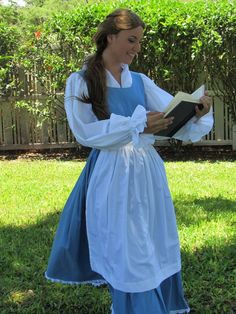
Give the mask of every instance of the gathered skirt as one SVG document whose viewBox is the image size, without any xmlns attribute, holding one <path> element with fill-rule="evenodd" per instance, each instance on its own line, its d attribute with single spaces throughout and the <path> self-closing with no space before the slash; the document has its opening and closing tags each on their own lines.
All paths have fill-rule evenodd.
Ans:
<svg viewBox="0 0 236 314">
<path fill-rule="evenodd" d="M 121 291 L 112 287 L 112 285 L 104 279 L 102 275 L 92 270 L 89 255 L 89 249 L 86 225 L 86 196 L 90 178 L 99 155 L 99 150 L 93 149 L 82 172 L 69 197 L 62 212 L 50 255 L 47 269 L 45 273 L 46 278 L 52 281 L 70 284 L 91 284 L 95 285 L 108 284 L 112 300 L 112 313 L 117 314 L 149 314 L 160 313 L 165 314 L 184 313 L 189 312 L 189 308 L 184 296 L 180 271 L 162 281 L 158 287 L 150 290 L 136 293 Z"/>
</svg>

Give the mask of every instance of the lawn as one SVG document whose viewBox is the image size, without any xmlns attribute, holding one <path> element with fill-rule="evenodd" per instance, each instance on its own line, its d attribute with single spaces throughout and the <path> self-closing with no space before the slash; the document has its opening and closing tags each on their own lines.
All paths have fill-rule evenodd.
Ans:
<svg viewBox="0 0 236 314">
<path fill-rule="evenodd" d="M 0 310 L 0 314 L 17 313 L 65 313 L 94 314 L 110 313 L 110 298 L 106 287 L 96 288 L 89 286 L 76 287 L 51 283 L 45 280 L 43 274 L 45 270 L 53 238 L 62 208 L 84 165 L 84 162 L 72 161 L 43 160 L 39 161 L 13 160 L 0 162 Z M 186 296 L 193 313 L 223 313 L 232 314 L 236 312 L 236 247 L 236 164 L 232 162 L 170 162 L 166 163 L 167 174 L 176 210 L 181 245 L 184 287 Z"/>
</svg>

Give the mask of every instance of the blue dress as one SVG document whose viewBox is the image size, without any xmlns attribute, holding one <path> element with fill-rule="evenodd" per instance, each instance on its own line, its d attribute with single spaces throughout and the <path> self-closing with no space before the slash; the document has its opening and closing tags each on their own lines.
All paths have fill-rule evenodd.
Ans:
<svg viewBox="0 0 236 314">
<path fill-rule="evenodd" d="M 47 270 L 45 274 L 47 279 L 58 282 L 76 284 L 90 283 L 94 285 L 108 284 L 112 299 L 112 313 L 117 314 L 128 314 L 161 313 L 165 314 L 170 313 L 185 313 L 190 310 L 184 298 L 180 271 L 163 280 L 157 288 L 149 290 L 135 293 L 122 291 L 114 288 L 109 281 L 105 280 L 102 275 L 95 271 L 91 265 L 86 224 L 86 197 L 90 179 L 100 151 L 96 149 L 93 149 L 81 174 L 63 210 L 53 244 Z M 131 116 L 138 104 L 146 108 L 146 102 L 143 83 L 139 74 L 132 72 L 132 87 L 120 89 L 108 87 L 108 102 L 110 112 L 127 117 Z M 79 75 L 83 75 L 82 71 Z"/>
</svg>

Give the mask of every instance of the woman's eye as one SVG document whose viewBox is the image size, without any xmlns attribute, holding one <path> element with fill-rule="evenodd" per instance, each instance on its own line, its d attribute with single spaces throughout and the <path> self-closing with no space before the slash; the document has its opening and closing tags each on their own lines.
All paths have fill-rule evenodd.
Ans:
<svg viewBox="0 0 236 314">
<path fill-rule="evenodd" d="M 135 43 L 135 40 L 130 38 L 127 40 L 131 43 Z"/>
</svg>

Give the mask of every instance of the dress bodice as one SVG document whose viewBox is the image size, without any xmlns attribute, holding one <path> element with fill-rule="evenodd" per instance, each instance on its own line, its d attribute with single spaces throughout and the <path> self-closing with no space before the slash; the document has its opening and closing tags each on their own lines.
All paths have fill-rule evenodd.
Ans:
<svg viewBox="0 0 236 314">
<path fill-rule="evenodd" d="M 122 87 L 118 88 L 114 87 L 107 87 L 107 97 L 108 107 L 110 112 L 115 114 L 125 116 L 127 117 L 132 115 L 135 109 L 138 105 L 142 105 L 146 110 L 147 108 L 146 98 L 145 94 L 144 85 L 141 76 L 137 73 L 131 71 L 132 81 L 132 86 L 123 88 Z M 78 72 L 84 79 L 85 70 L 82 70 Z"/>
<path fill-rule="evenodd" d="M 138 105 L 142 105 L 146 110 L 147 106 L 146 103 L 145 92 L 143 82 L 141 76 L 137 73 L 131 71 L 132 79 L 132 85 L 127 88 L 122 88 L 108 87 L 108 105 L 110 112 L 116 114 L 124 116 L 131 116 Z"/>
</svg>

